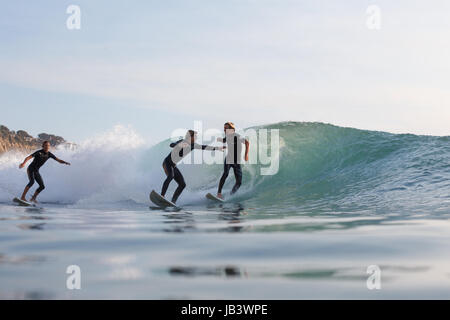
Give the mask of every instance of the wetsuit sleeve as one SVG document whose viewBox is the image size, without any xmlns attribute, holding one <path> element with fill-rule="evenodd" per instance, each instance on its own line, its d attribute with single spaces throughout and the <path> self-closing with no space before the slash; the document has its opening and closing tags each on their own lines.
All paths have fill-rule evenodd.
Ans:
<svg viewBox="0 0 450 320">
<path fill-rule="evenodd" d="M 218 148 L 216 147 L 205 145 L 200 145 L 196 143 L 193 144 L 193 149 L 211 150 L 218 150 Z"/>
<path fill-rule="evenodd" d="M 184 140 L 177 140 L 179 141 L 170 144 L 170 147 L 173 148 L 179 143 Z"/>
<path fill-rule="evenodd" d="M 50 152 L 49 153 L 49 157 L 55 160 L 57 159 L 55 155 Z"/>
</svg>

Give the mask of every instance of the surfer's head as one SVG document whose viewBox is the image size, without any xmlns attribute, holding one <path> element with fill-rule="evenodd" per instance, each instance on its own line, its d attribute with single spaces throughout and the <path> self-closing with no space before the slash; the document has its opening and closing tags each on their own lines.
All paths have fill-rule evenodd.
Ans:
<svg viewBox="0 0 450 320">
<path fill-rule="evenodd" d="M 235 125 L 231 122 L 226 122 L 224 125 L 224 130 L 225 134 L 231 134 L 235 132 Z"/>
<path fill-rule="evenodd" d="M 45 141 L 42 143 L 42 147 L 45 152 L 48 152 L 50 148 L 50 143 L 49 141 Z"/>
<path fill-rule="evenodd" d="M 186 134 L 185 139 L 186 141 L 190 141 L 190 143 L 194 143 L 197 137 L 197 132 L 193 130 L 188 130 Z"/>
</svg>

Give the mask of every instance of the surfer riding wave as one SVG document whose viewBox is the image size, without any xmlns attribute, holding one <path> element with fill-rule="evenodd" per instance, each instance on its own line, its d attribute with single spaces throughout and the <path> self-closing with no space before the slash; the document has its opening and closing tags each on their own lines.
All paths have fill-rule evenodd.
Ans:
<svg viewBox="0 0 450 320">
<path fill-rule="evenodd" d="M 37 202 L 36 199 L 40 192 L 42 192 L 45 188 L 43 180 L 39 172 L 40 167 L 42 167 L 49 158 L 51 158 L 58 162 L 62 164 L 70 165 L 71 164 L 58 158 L 52 153 L 50 151 L 50 144 L 48 141 L 44 141 L 42 145 L 42 149 L 37 151 L 25 158 L 23 162 L 19 166 L 19 168 L 23 168 L 29 160 L 34 159 L 27 169 L 28 179 L 29 177 L 29 182 L 25 188 L 21 197 L 21 200 L 26 201 L 26 194 L 36 181 L 39 186 L 30 200 L 32 202 Z"/>
<path fill-rule="evenodd" d="M 174 204 L 186 186 L 183 176 L 180 171 L 175 165 L 179 162 L 194 149 L 209 150 L 213 151 L 218 150 L 222 151 L 226 147 L 216 147 L 205 145 L 201 145 L 196 143 L 197 136 L 197 132 L 193 130 L 189 130 L 186 134 L 185 138 L 178 141 L 169 145 L 173 148 L 171 153 L 164 159 L 163 164 L 163 168 L 167 176 L 163 184 L 161 194 L 164 198 L 170 183 L 173 179 L 177 182 L 178 186 L 173 195 L 171 200 Z"/>
</svg>

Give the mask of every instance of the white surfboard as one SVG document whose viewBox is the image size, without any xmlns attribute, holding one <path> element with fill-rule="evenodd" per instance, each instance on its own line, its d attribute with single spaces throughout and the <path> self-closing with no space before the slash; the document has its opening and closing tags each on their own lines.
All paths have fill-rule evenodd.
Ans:
<svg viewBox="0 0 450 320">
<path fill-rule="evenodd" d="M 206 196 L 206 198 L 207 198 L 214 201 L 219 202 L 224 202 L 224 199 L 222 199 L 210 193 L 209 192 Z"/>
<path fill-rule="evenodd" d="M 153 203 L 162 208 L 169 207 L 175 207 L 177 208 L 176 204 L 168 200 L 163 197 L 158 193 L 154 190 L 153 189 L 149 196 L 150 199 Z"/>
<path fill-rule="evenodd" d="M 20 206 L 31 206 L 35 207 L 36 205 L 33 203 L 26 201 L 23 200 L 16 197 L 16 198 L 13 199 L 13 202 L 15 202 Z"/>
</svg>

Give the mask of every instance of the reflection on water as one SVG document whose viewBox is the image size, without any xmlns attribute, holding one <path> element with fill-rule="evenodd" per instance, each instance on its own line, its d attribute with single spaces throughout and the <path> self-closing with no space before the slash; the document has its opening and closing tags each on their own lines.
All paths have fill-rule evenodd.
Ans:
<svg viewBox="0 0 450 320">
<path fill-rule="evenodd" d="M 240 203 L 236 203 L 224 204 L 221 203 L 217 204 L 211 204 L 207 205 L 207 209 L 208 209 L 212 211 L 220 211 L 224 213 L 236 214 L 237 215 L 242 214 L 246 214 L 244 205 Z"/>
<path fill-rule="evenodd" d="M 364 266 L 349 268 L 351 267 L 333 268 L 285 268 L 274 269 L 266 268 L 248 268 L 233 266 L 218 266 L 214 267 L 200 266 L 174 266 L 167 269 L 170 276 L 201 277 L 233 277 L 256 278 L 288 278 L 296 280 L 323 279 L 353 281 L 364 282 L 367 278 L 367 273 Z M 393 280 L 404 272 L 415 273 L 424 273 L 431 268 L 427 266 L 394 266 L 384 265 L 379 268 L 386 273 L 382 278 L 385 282 Z"/>
<path fill-rule="evenodd" d="M 45 212 L 45 209 L 40 207 L 25 207 L 25 212 L 32 213 L 41 213 Z"/>
<path fill-rule="evenodd" d="M 41 256 L 9 256 L 2 253 L 0 253 L 0 264 L 23 264 L 28 263 L 41 262 L 45 261 L 45 257 Z"/>
<path fill-rule="evenodd" d="M 170 275 L 175 276 L 181 276 L 194 277 L 199 276 L 232 277 L 246 277 L 247 275 L 245 269 L 241 269 L 233 266 L 228 266 L 211 268 L 205 267 L 193 267 L 173 266 L 175 267 L 170 267 L 168 271 Z"/>
<path fill-rule="evenodd" d="M 163 231 L 168 232 L 182 232 L 191 231 L 196 229 L 194 216 L 190 213 L 181 213 L 176 214 L 165 214 L 163 215 L 165 219 L 163 222 L 165 224 L 169 224 L 170 226 L 163 229 Z"/>
<path fill-rule="evenodd" d="M 31 221 L 36 223 L 25 223 L 17 224 L 16 227 L 20 229 L 27 230 L 43 230 L 46 223 L 40 221 L 47 221 L 52 219 L 47 215 L 43 215 L 45 209 L 39 208 L 35 208 L 21 207 L 18 210 L 15 206 L 14 214 L 2 215 L 0 214 L 0 221 L 8 222 L 19 221 Z"/>
<path fill-rule="evenodd" d="M 17 216 L 12 216 L 4 217 L 0 217 L 0 221 L 15 220 L 49 220 L 50 218 L 45 216 L 27 215 L 21 215 Z"/>
<path fill-rule="evenodd" d="M 46 291 L 26 291 L 22 292 L 18 291 L 16 292 L 12 292 L 4 293 L 0 292 L 0 299 L 3 300 L 46 300 L 53 299 L 55 298 L 54 294 L 51 293 Z"/>
<path fill-rule="evenodd" d="M 194 209 L 187 211 L 184 209 L 158 211 L 164 219 L 162 224 L 169 225 L 162 228 L 163 232 L 228 232 L 232 233 L 247 232 L 315 232 L 329 230 L 342 230 L 358 228 L 368 226 L 374 226 L 400 224 L 407 224 L 417 216 L 406 218 L 400 215 L 395 214 L 378 216 L 374 215 L 362 215 L 353 213 L 325 214 L 320 215 L 303 213 L 281 213 L 275 214 L 260 209 L 252 208 L 246 208 L 242 203 L 231 203 L 229 204 L 210 204 L 206 207 L 207 211 Z M 156 210 L 154 207 L 150 210 Z"/>
<path fill-rule="evenodd" d="M 191 212 L 181 209 L 168 211 L 164 209 L 164 214 L 162 215 L 165 219 L 162 223 L 171 225 L 169 227 L 165 227 L 162 231 L 169 232 L 174 232 L 205 231 L 210 232 L 214 231 L 231 232 L 240 232 L 247 231 L 252 227 L 239 225 L 245 220 L 241 217 L 247 215 L 245 208 L 242 204 L 238 203 L 233 204 L 229 205 L 220 204 L 207 206 L 208 211 L 204 212 L 206 214 L 201 214 L 197 211 Z M 217 222 L 224 222 L 218 224 Z M 151 210 L 155 210 L 153 207 Z"/>
<path fill-rule="evenodd" d="M 83 276 L 82 288 L 76 297 L 87 298 L 145 298 L 158 299 L 166 297 L 255 299 L 260 298 L 373 298 L 374 294 L 366 289 L 367 266 L 377 264 L 382 271 L 383 288 L 376 297 L 395 298 L 440 298 L 439 293 L 450 297 L 449 280 L 450 261 L 443 253 L 450 251 L 450 221 L 443 219 L 424 219 L 424 215 L 378 214 L 371 212 L 352 213 L 338 212 L 306 212 L 300 207 L 297 212 L 260 208 L 244 202 L 190 206 L 177 210 L 162 210 L 141 206 L 134 209 L 79 209 L 57 206 L 39 211 L 0 205 L 0 298 L 28 299 L 71 298 L 65 286 L 67 265 L 80 265 Z"/>
<path fill-rule="evenodd" d="M 20 224 L 19 223 L 18 228 L 25 230 L 44 230 L 45 223 L 35 223 L 33 224 Z"/>
</svg>

